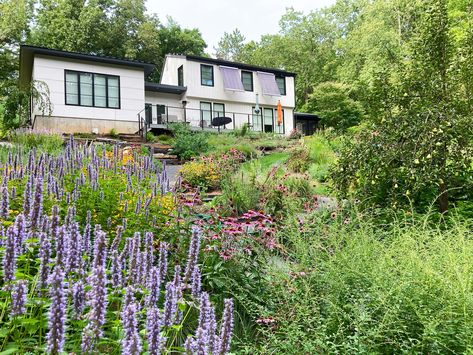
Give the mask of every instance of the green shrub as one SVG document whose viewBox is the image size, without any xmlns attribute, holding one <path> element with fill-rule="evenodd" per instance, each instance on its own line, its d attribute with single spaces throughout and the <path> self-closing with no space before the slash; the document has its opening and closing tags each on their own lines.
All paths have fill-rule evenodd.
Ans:
<svg viewBox="0 0 473 355">
<path fill-rule="evenodd" d="M 117 130 L 114 128 L 112 128 L 109 133 L 110 137 L 114 138 L 118 138 L 119 135 L 118 134 Z"/>
<path fill-rule="evenodd" d="M 37 149 L 44 152 L 53 153 L 58 152 L 62 147 L 64 143 L 64 140 L 61 134 L 51 132 L 43 131 L 28 130 L 24 129 L 19 129 L 10 133 L 9 137 L 10 141 L 24 148 L 29 149 Z"/>
<path fill-rule="evenodd" d="M 173 139 L 171 136 L 165 134 L 161 134 L 157 136 L 156 137 L 158 142 L 162 143 L 163 144 L 168 144 L 172 143 Z"/>
<path fill-rule="evenodd" d="M 219 212 L 224 215 L 241 214 L 251 210 L 255 210 L 258 208 L 261 192 L 256 185 L 253 177 L 249 177 L 241 174 L 237 174 L 232 177 L 223 181 L 222 184 L 222 195 L 216 198 L 214 204 L 219 205 Z"/>
<path fill-rule="evenodd" d="M 157 142 L 157 138 L 156 137 L 152 132 L 147 132 L 146 135 L 146 141 L 152 143 L 153 143 Z"/>
<path fill-rule="evenodd" d="M 208 151 L 209 150 L 208 137 L 207 133 L 196 132 L 192 132 L 188 126 L 184 124 L 179 123 L 175 123 L 171 125 L 171 130 L 173 133 L 175 138 L 172 146 L 172 150 L 174 154 L 178 155 L 181 159 L 186 160 L 196 157 Z"/>
<path fill-rule="evenodd" d="M 298 148 L 293 150 L 287 164 L 288 168 L 292 171 L 298 173 L 305 172 L 308 168 L 310 163 L 309 158 L 309 152 L 307 149 L 303 148 Z"/>
</svg>

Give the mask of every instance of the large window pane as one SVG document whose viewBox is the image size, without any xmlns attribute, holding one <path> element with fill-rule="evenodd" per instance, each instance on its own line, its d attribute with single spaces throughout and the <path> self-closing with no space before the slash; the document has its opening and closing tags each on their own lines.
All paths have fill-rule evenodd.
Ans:
<svg viewBox="0 0 473 355">
<path fill-rule="evenodd" d="M 78 77 L 77 73 L 74 73 L 66 72 L 66 104 L 77 105 L 79 104 L 78 97 Z"/>
<path fill-rule="evenodd" d="M 275 78 L 281 95 L 286 95 L 286 84 L 285 77 L 277 77 Z"/>
<path fill-rule="evenodd" d="M 203 65 L 201 65 L 201 85 L 208 86 L 212 86 L 214 85 L 213 72 L 213 66 Z"/>
<path fill-rule="evenodd" d="M 262 131 L 262 112 L 260 107 L 260 111 L 257 113 L 255 113 L 255 107 L 253 107 L 252 110 L 252 127 L 254 131 Z"/>
<path fill-rule="evenodd" d="M 214 103 L 213 107 L 214 117 L 221 117 L 225 116 L 225 106 L 224 104 Z"/>
<path fill-rule="evenodd" d="M 114 108 L 118 108 L 119 106 L 119 81 L 117 77 L 108 77 L 108 99 L 109 107 Z"/>
<path fill-rule="evenodd" d="M 241 73 L 243 88 L 244 86 L 245 91 L 253 91 L 253 76 L 252 72 L 242 71 Z"/>
<path fill-rule="evenodd" d="M 81 72 L 66 70 L 65 73 L 65 81 L 66 99 L 65 97 L 66 104 L 73 105 L 116 108 L 120 108 L 120 96 L 119 77 L 110 75 Z"/>
<path fill-rule="evenodd" d="M 265 108 L 264 109 L 264 131 L 267 132 L 273 132 L 273 109 Z"/>
<path fill-rule="evenodd" d="M 201 126 L 203 127 L 207 127 L 211 125 L 212 110 L 211 109 L 211 103 L 207 102 L 201 102 L 200 104 L 201 118 Z"/>
<path fill-rule="evenodd" d="M 80 76 L 80 105 L 85 106 L 92 106 L 93 104 L 92 91 L 93 93 L 92 84 L 92 74 L 88 73 L 81 73 Z"/>
<path fill-rule="evenodd" d="M 106 76 L 104 75 L 97 75 L 97 73 L 94 77 L 94 102 L 96 107 L 105 107 L 107 106 L 106 93 Z"/>
</svg>

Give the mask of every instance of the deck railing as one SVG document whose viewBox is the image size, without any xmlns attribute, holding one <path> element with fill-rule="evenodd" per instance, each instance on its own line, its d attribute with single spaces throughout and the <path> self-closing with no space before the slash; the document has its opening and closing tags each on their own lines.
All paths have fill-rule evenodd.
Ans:
<svg viewBox="0 0 473 355">
<path fill-rule="evenodd" d="M 220 131 L 239 129 L 246 123 L 250 130 L 264 132 L 271 132 L 284 134 L 284 120 L 282 125 L 277 125 L 275 114 L 268 121 L 268 117 L 264 117 L 262 110 L 258 115 L 250 113 L 200 109 L 184 107 L 178 107 L 167 105 L 148 105 L 138 114 L 139 126 L 139 130 L 142 134 L 144 138 L 147 131 L 152 128 L 166 128 L 173 123 L 182 123 L 187 124 L 195 130 Z M 216 127 L 212 125 L 212 119 L 216 117 L 221 117 L 223 116 L 232 118 L 232 122 L 224 126 Z"/>
</svg>

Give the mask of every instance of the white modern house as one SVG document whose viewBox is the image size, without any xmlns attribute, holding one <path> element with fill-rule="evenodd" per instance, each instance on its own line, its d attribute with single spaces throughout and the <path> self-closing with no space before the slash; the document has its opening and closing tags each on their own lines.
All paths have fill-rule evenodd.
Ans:
<svg viewBox="0 0 473 355">
<path fill-rule="evenodd" d="M 46 129 L 66 133 L 83 132 L 108 133 L 113 129 L 120 133 L 146 132 L 151 129 L 166 128 L 173 122 L 183 122 L 195 130 L 225 130 L 239 128 L 246 123 L 253 131 L 271 132 L 287 135 L 294 128 L 295 86 L 295 74 L 283 70 L 267 68 L 209 58 L 186 55 L 166 55 L 160 83 L 145 82 L 145 78 L 154 70 L 154 65 L 142 62 L 24 45 L 20 51 L 20 85 L 27 86 L 33 81 L 41 81 L 48 86 L 53 112 L 46 116 L 32 105 L 31 118 L 35 128 Z M 218 127 L 217 117 L 227 117 L 227 124 Z"/>
</svg>

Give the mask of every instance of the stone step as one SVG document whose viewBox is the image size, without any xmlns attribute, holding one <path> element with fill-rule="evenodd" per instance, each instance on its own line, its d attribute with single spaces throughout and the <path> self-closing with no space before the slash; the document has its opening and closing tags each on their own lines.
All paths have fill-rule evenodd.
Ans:
<svg viewBox="0 0 473 355">
<path fill-rule="evenodd" d="M 164 161 L 169 165 L 177 165 L 180 163 L 177 156 L 176 155 L 172 155 L 161 153 L 156 153 L 152 155 L 154 158 L 159 160 Z"/>
</svg>

